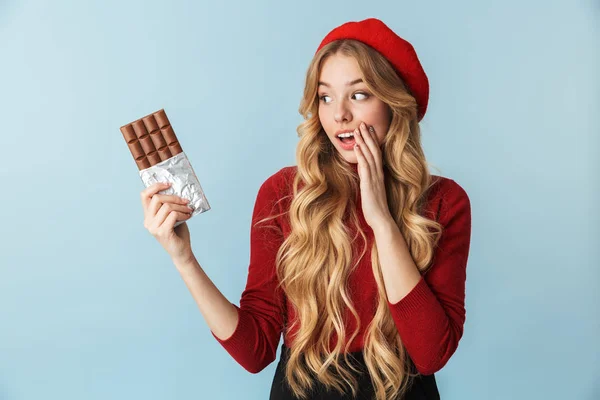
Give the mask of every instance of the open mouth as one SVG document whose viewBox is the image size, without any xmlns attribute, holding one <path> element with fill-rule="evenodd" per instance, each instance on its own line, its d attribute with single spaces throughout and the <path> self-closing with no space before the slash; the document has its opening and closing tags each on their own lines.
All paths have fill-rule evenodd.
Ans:
<svg viewBox="0 0 600 400">
<path fill-rule="evenodd" d="M 349 150 L 349 149 L 353 149 L 355 143 L 355 139 L 354 136 L 346 137 L 341 137 L 337 136 L 336 138 L 340 143 L 342 148 Z"/>
</svg>

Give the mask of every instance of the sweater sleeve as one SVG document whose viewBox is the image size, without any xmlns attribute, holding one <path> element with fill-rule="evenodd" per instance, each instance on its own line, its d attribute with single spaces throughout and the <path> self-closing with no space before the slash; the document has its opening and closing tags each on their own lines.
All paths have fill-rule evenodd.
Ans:
<svg viewBox="0 0 600 400">
<path fill-rule="evenodd" d="M 214 337 L 241 366 L 251 373 L 258 373 L 275 360 L 278 345 L 283 327 L 284 319 L 283 306 L 284 302 L 281 288 L 276 288 L 278 281 L 275 271 L 275 259 L 277 252 L 283 241 L 282 231 L 276 219 L 267 221 L 255 226 L 256 222 L 267 216 L 278 213 L 276 205 L 277 199 L 273 175 L 264 182 L 259 189 L 254 207 L 250 232 L 250 259 L 246 286 L 241 296 L 239 306 L 234 304 L 238 313 L 238 323 L 232 335 L 224 340 L 220 339 L 211 331 Z"/>
<path fill-rule="evenodd" d="M 466 314 L 464 306 L 465 298 L 466 268 L 470 244 L 471 228 L 471 216 L 470 201 L 465 190 L 449 178 L 448 188 L 442 188 L 444 193 L 439 220 L 443 227 L 442 235 L 434 254 L 433 264 L 411 291 L 395 304 L 387 302 L 403 343 L 417 370 L 423 375 L 430 375 L 438 371 L 445 365 L 457 348 L 462 335 Z"/>
</svg>

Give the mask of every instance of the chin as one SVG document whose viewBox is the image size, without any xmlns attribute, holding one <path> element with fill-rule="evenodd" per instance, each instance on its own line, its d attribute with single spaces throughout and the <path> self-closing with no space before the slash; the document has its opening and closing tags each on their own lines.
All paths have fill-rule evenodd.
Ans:
<svg viewBox="0 0 600 400">
<path fill-rule="evenodd" d="M 353 164 L 357 164 L 358 162 L 357 156 L 354 150 L 346 150 L 342 148 L 341 148 L 334 144 L 335 150 L 340 153 L 345 160 L 349 163 Z"/>
<path fill-rule="evenodd" d="M 352 164 L 357 164 L 358 162 L 357 156 L 354 154 L 348 155 L 343 153 L 345 153 L 343 150 L 342 155 L 342 157 L 348 162 Z"/>
</svg>

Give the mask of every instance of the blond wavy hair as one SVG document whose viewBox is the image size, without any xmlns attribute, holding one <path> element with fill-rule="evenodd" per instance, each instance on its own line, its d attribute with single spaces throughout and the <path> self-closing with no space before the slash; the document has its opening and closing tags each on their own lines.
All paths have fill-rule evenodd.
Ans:
<svg viewBox="0 0 600 400">
<path fill-rule="evenodd" d="M 324 131 L 318 116 L 319 101 L 317 91 L 320 72 L 326 58 L 337 53 L 352 57 L 357 61 L 366 86 L 378 98 L 387 104 L 391 112 L 390 128 L 383 141 L 382 155 L 387 199 L 391 214 L 407 242 L 413 260 L 422 274 L 430 266 L 442 229 L 442 225 L 421 215 L 432 180 L 421 144 L 416 101 L 388 61 L 377 51 L 358 41 L 345 39 L 329 43 L 315 55 L 307 70 L 305 87 L 299 110 L 304 119 L 297 129 L 299 140 L 296 152 L 297 172 L 292 184 L 292 199 L 288 210 L 291 232 L 279 248 L 276 258 L 276 270 L 280 286 L 294 308 L 297 318 L 286 326 L 286 333 L 298 328 L 291 341 L 290 356 L 285 369 L 286 380 L 297 397 L 306 399 L 316 378 L 328 388 L 345 394 L 348 387 L 355 397 L 358 392 L 357 374 L 361 373 L 348 358 L 349 345 L 359 332 L 361 321 L 352 303 L 347 284 L 349 277 L 367 251 L 365 244 L 358 260 L 353 264 L 352 244 L 356 245 L 356 235 L 351 239 L 346 223 L 351 222 L 366 244 L 367 238 L 360 225 L 356 211 L 356 192 L 360 190 L 358 175 L 337 151 Z M 390 313 L 375 241 L 371 249 L 371 263 L 379 294 L 376 312 L 365 333 L 363 355 L 378 400 L 401 397 L 408 391 L 416 375 Z M 349 335 L 346 346 L 342 348 L 344 340 L 338 340 L 334 348 L 330 349 L 330 341 L 334 333 L 339 339 L 347 336 L 343 317 L 347 308 L 356 319 L 358 328 Z M 256 223 L 276 218 L 272 216 Z"/>
</svg>

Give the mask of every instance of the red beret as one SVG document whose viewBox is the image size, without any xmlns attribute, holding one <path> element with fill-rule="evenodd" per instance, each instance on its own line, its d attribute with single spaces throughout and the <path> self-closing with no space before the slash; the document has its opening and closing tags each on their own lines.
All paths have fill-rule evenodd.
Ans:
<svg viewBox="0 0 600 400">
<path fill-rule="evenodd" d="M 428 79 L 411 44 L 396 34 L 380 20 L 375 18 L 371 18 L 356 22 L 352 21 L 345 23 L 335 28 L 324 37 L 315 54 L 324 46 L 333 41 L 341 39 L 352 39 L 360 41 L 375 49 L 388 60 L 405 83 L 415 98 L 418 106 L 418 121 L 422 119 L 426 112 L 429 94 L 429 86 Z"/>
</svg>

